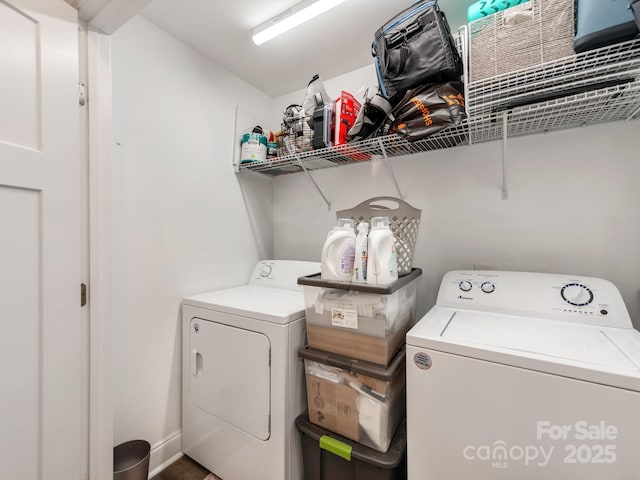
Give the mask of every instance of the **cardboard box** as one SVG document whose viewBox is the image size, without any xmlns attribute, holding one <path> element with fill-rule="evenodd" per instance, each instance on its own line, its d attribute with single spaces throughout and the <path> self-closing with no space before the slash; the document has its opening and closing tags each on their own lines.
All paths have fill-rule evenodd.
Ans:
<svg viewBox="0 0 640 480">
<path fill-rule="evenodd" d="M 312 423 L 381 452 L 386 452 L 396 429 L 404 415 L 405 407 L 405 352 L 404 348 L 399 352 L 387 368 L 306 347 L 299 355 L 305 362 L 306 381 L 309 419 Z"/>
<path fill-rule="evenodd" d="M 353 357 L 380 365 L 386 365 L 393 357 L 396 352 L 404 343 L 404 338 L 412 323 L 407 321 L 392 335 L 380 337 L 359 333 L 355 331 L 351 331 L 307 323 L 307 331 L 308 345 L 313 348 Z"/>
<path fill-rule="evenodd" d="M 312 375 L 306 376 L 309 413 L 312 423 L 322 426 L 328 430 L 341 434 L 348 438 L 358 441 L 360 437 L 356 404 L 357 392 L 347 385 L 335 383 Z"/>
</svg>

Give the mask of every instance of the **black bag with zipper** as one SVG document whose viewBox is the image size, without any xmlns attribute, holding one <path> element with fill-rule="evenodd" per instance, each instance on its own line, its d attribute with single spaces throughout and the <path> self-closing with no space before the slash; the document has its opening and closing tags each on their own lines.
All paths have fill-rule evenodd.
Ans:
<svg viewBox="0 0 640 480">
<path fill-rule="evenodd" d="M 406 140 L 411 142 L 421 140 L 440 131 L 452 126 L 458 125 L 467 117 L 465 109 L 465 101 L 463 95 L 463 84 L 459 82 L 447 82 L 442 84 L 424 85 L 409 90 L 390 114 L 395 118 L 388 132 L 403 136 Z"/>
<path fill-rule="evenodd" d="M 378 86 L 373 86 L 367 88 L 364 94 L 364 99 L 360 110 L 354 124 L 348 133 L 349 137 L 349 141 L 361 141 L 379 135 L 392 109 L 392 107 L 388 100 L 381 94 Z"/>
<path fill-rule="evenodd" d="M 383 94 L 394 105 L 410 88 L 427 83 L 439 83 L 451 80 L 459 80 L 463 70 L 462 61 L 456 49 L 446 17 L 439 7 L 436 0 L 420 0 L 387 22 L 376 32 L 372 50 L 380 88 Z"/>
</svg>

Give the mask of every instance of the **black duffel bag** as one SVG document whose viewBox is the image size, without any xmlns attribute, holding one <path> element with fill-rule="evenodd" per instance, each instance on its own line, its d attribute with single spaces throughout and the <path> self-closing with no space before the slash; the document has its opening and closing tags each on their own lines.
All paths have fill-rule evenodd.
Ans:
<svg viewBox="0 0 640 480">
<path fill-rule="evenodd" d="M 446 128 L 460 124 L 466 117 L 465 104 L 463 94 L 463 84 L 459 82 L 449 82 L 441 84 L 419 86 L 408 91 L 391 113 L 394 119 L 388 133 L 396 133 L 404 137 L 409 141 L 418 141 Z"/>
<path fill-rule="evenodd" d="M 420 0 L 387 22 L 376 32 L 372 50 L 380 88 L 384 96 L 388 98 L 393 105 L 411 88 L 428 83 L 439 83 L 451 80 L 459 80 L 463 70 L 462 61 L 457 51 L 445 16 L 435 0 Z"/>
</svg>

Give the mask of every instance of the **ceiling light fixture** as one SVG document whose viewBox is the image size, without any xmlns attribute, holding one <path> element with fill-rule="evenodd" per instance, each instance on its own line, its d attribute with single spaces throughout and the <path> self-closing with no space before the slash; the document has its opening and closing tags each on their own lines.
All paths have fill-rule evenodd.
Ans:
<svg viewBox="0 0 640 480">
<path fill-rule="evenodd" d="M 342 3 L 347 0 L 304 0 L 283 12 L 256 28 L 253 32 L 252 40 L 256 45 L 260 45 L 273 38 L 315 17 Z"/>
</svg>

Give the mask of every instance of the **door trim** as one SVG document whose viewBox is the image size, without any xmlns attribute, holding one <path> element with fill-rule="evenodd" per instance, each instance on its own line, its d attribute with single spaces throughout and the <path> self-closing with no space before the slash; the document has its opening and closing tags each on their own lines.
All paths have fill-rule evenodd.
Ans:
<svg viewBox="0 0 640 480">
<path fill-rule="evenodd" d="M 89 29 L 87 37 L 88 77 L 88 89 L 87 102 L 89 113 L 89 289 L 89 406 L 89 478 L 93 480 L 113 480 L 113 391 L 112 354 L 111 282 L 112 276 L 111 241 L 111 175 L 112 109 L 111 60 L 111 37 Z"/>
</svg>

